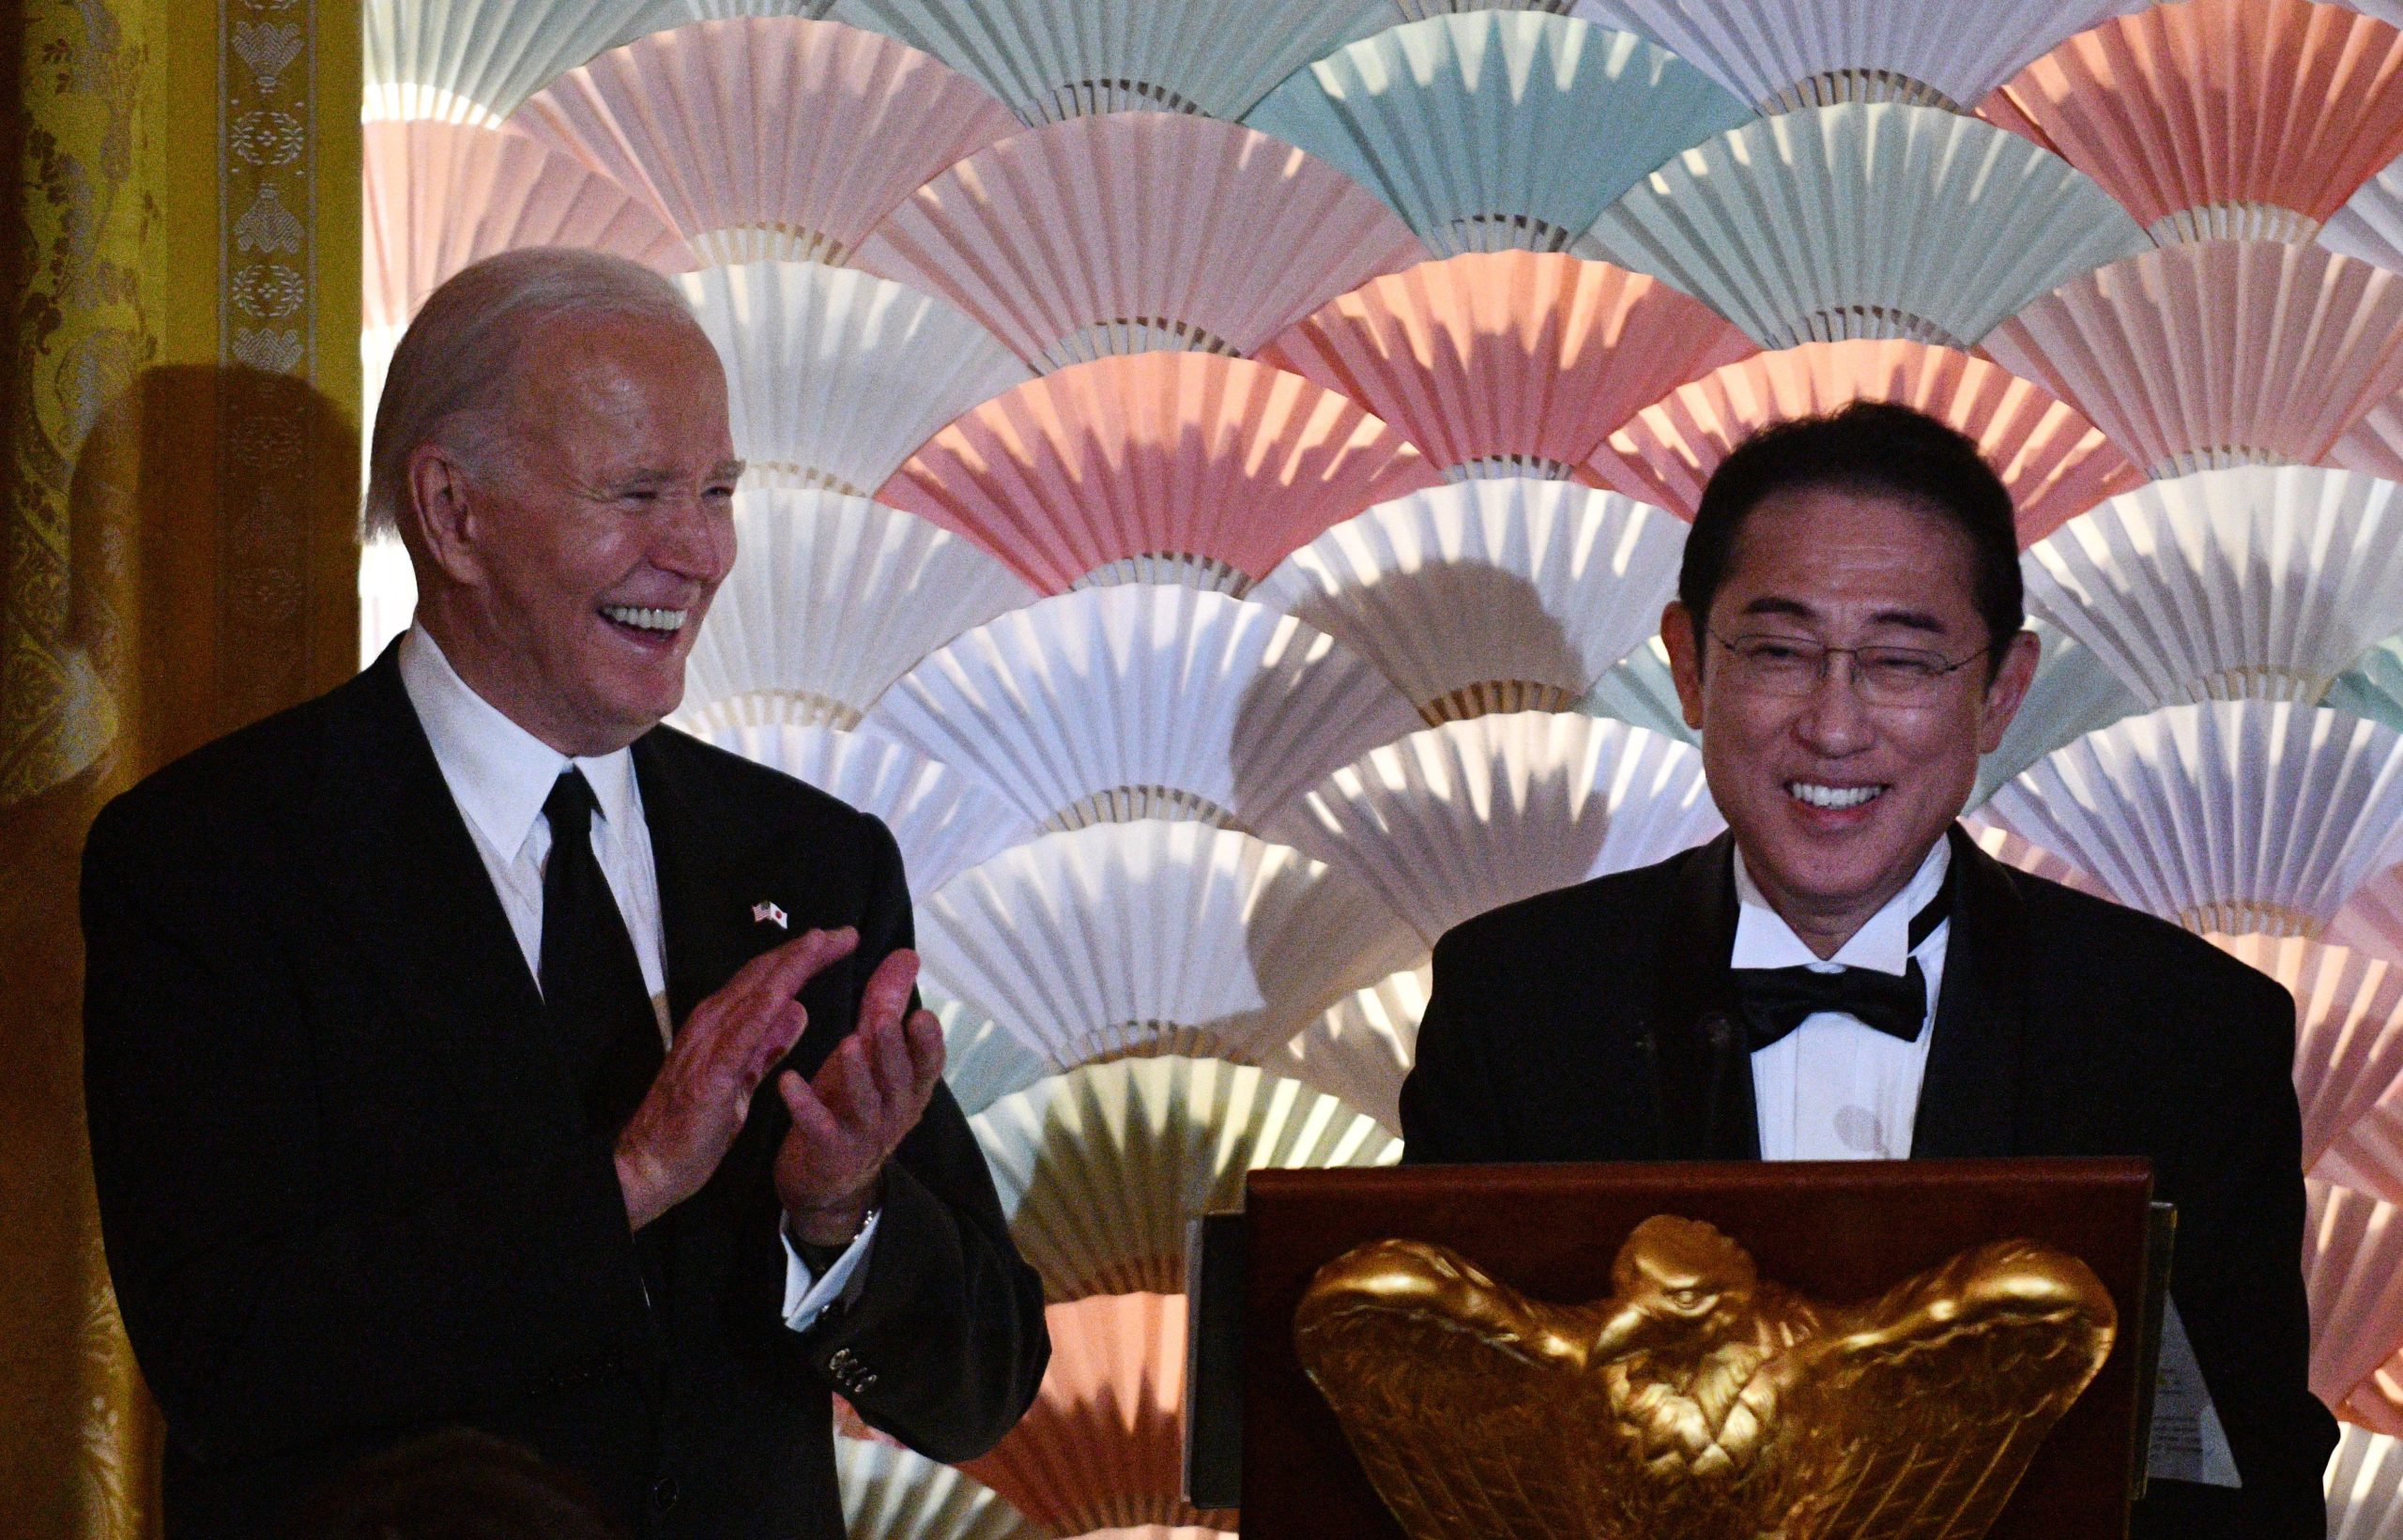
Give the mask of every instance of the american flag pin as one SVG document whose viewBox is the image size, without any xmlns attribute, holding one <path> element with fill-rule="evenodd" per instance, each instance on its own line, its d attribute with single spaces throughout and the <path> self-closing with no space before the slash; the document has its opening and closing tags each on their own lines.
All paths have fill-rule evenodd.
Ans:
<svg viewBox="0 0 2403 1540">
<path fill-rule="evenodd" d="M 788 928 L 788 917 L 783 909 L 772 902 L 763 902 L 753 905 L 751 912 L 755 922 L 772 922 L 779 928 Z"/>
</svg>

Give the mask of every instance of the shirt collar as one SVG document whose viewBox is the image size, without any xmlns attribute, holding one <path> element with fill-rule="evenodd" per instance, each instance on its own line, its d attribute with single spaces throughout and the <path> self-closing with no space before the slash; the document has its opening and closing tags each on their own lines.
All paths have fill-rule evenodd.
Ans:
<svg viewBox="0 0 2403 1540">
<path fill-rule="evenodd" d="M 571 758 L 541 741 L 479 694 L 460 678 L 429 633 L 414 626 L 402 638 L 397 661 L 402 681 L 456 803 L 492 849 L 508 861 L 516 861 L 559 776 L 571 763 L 583 770 L 604 822 L 622 828 L 638 808 L 628 747 L 599 756 Z"/>
<path fill-rule="evenodd" d="M 1950 840 L 1939 836 L 1910 880 L 1824 964 L 1770 906 L 1750 876 L 1740 846 L 1735 850 L 1734 873 L 1738 899 L 1738 916 L 1729 966 L 1735 968 L 1858 967 L 1895 975 L 1906 973 L 1911 949 L 1908 938 L 1909 922 L 1941 890 L 1950 862 Z"/>
</svg>

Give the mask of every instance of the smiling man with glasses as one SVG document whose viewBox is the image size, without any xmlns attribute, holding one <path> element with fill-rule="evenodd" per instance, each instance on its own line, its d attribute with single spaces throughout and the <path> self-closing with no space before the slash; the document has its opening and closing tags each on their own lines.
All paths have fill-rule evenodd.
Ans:
<svg viewBox="0 0 2403 1540">
<path fill-rule="evenodd" d="M 2279 985 L 2176 926 L 2003 867 L 1956 827 L 1983 754 L 1997 748 L 2035 676 L 2039 642 L 2026 630 L 2012 500 L 1971 440 L 1907 407 L 1861 404 L 1759 433 L 1722 462 L 1705 492 L 1662 628 L 1686 721 L 1700 731 L 1706 776 L 1729 832 L 1665 862 L 1530 898 L 1466 922 L 1444 938 L 1401 1110 L 1409 1162 L 2145 1155 L 2181 1217 L 2166 1362 L 2201 1385 L 2186 1446 L 2156 1449 L 2150 1495 L 2136 1507 L 2133 1535 L 2273 1540 L 2325 1533 L 2319 1480 L 2335 1427 L 2307 1389 L 2308 1319 L 2300 1270 L 2304 1207 L 2291 1060 L 2293 1002 Z"/>
</svg>

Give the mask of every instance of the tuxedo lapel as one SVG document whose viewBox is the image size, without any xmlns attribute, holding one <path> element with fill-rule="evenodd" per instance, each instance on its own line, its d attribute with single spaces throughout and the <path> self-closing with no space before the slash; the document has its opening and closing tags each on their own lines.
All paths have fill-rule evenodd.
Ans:
<svg viewBox="0 0 2403 1540">
<path fill-rule="evenodd" d="M 722 809 L 712 816 L 705 796 L 669 749 L 665 729 L 655 729 L 633 744 L 633 761 L 651 847 L 658 890 L 671 1023 L 680 1030 L 692 1010 L 763 948 L 748 907 L 741 837 Z"/>
<path fill-rule="evenodd" d="M 1748 1051 L 1734 1018 L 1729 972 L 1736 918 L 1732 834 L 1722 835 L 1681 858 L 1661 933 L 1658 993 L 1650 1017 L 1642 1027 L 1654 1070 L 1663 1157 L 1682 1159 L 1758 1159 L 1757 1119 Z"/>
<path fill-rule="evenodd" d="M 1956 824 L 1949 834 L 1957 880 L 1934 1030 L 1914 1130 L 1912 1155 L 1926 1158 L 2007 1155 L 2015 1152 L 2019 1073 L 2028 1024 L 2031 955 L 2025 910 L 2007 868 L 1988 856 Z"/>
</svg>

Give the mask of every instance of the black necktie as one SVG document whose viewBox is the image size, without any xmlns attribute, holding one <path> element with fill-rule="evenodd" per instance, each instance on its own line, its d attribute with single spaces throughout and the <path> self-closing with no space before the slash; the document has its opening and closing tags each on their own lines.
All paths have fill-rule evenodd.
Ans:
<svg viewBox="0 0 2403 1540">
<path fill-rule="evenodd" d="M 544 870 L 540 979 L 547 1014 L 560 1037 L 584 1091 L 589 1127 L 615 1135 L 641 1101 L 665 1058 L 658 1024 L 630 936 L 592 849 L 590 829 L 595 799 L 581 771 L 572 766 L 559 775 L 543 808 L 553 840 Z"/>
<path fill-rule="evenodd" d="M 1730 968 L 1730 977 L 1751 1051 L 1757 1051 L 1784 1038 L 1812 1014 L 1829 1011 L 1850 1014 L 1871 1028 L 1906 1042 L 1915 1042 L 1923 1029 L 1928 1009 L 1925 977 L 1915 956 L 1901 976 L 1852 966 L 1825 971 L 1805 966 L 1772 968 Z M 1910 922 L 1908 946 L 1915 952 L 1950 912 L 1951 877 L 1950 871 L 1936 896 Z"/>
</svg>

